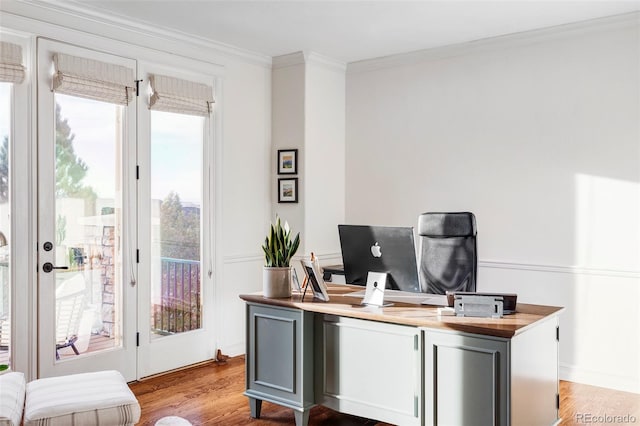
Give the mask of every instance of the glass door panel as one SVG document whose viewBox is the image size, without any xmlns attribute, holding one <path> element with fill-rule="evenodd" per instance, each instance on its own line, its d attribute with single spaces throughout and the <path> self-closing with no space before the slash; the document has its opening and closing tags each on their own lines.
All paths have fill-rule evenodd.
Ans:
<svg viewBox="0 0 640 426">
<path fill-rule="evenodd" d="M 88 353 L 121 347 L 122 291 L 122 203 L 121 172 L 122 106 L 55 93 L 55 248 L 55 263 L 58 268 L 55 278 L 56 356 L 60 360 Z"/>
<path fill-rule="evenodd" d="M 11 262 L 11 195 L 9 190 L 11 186 L 10 177 L 10 147 L 9 140 L 11 133 L 11 120 L 12 114 L 11 109 L 12 85 L 8 83 L 0 83 L 0 365 L 12 366 L 10 357 L 11 351 L 11 293 L 12 289 L 10 268 Z"/>
<path fill-rule="evenodd" d="M 165 112 L 151 111 L 150 179 L 151 203 L 151 287 L 150 291 L 151 339 L 197 330 L 202 327 L 202 278 L 201 257 L 202 163 L 204 118 Z"/>
</svg>

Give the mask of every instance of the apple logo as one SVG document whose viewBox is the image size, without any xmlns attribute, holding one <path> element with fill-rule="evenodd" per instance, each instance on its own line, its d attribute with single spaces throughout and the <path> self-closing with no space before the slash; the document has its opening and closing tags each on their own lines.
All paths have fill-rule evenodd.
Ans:
<svg viewBox="0 0 640 426">
<path fill-rule="evenodd" d="M 371 253 L 374 257 L 379 258 L 382 256 L 382 252 L 381 248 L 378 243 L 379 242 L 375 242 L 375 244 L 371 246 Z"/>
</svg>

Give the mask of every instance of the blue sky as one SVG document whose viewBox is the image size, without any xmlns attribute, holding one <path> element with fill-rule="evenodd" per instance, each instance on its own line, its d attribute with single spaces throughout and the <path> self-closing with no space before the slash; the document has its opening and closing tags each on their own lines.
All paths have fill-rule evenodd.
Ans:
<svg viewBox="0 0 640 426">
<path fill-rule="evenodd" d="M 163 199 L 170 190 L 178 193 L 182 201 L 191 202 L 200 205 L 201 193 L 201 183 L 202 145 L 204 122 L 202 117 L 154 111 L 151 117 L 151 136 L 152 140 L 151 159 L 152 168 L 151 185 L 152 198 Z"/>
<path fill-rule="evenodd" d="M 203 118 L 163 112 L 153 111 L 151 118 L 152 138 L 151 161 L 151 195 L 153 199 L 164 199 L 170 191 L 177 192 L 183 201 L 201 204 L 201 175 Z M 74 147 L 77 156 L 89 166 L 85 180 L 86 184 L 92 186 L 100 198 L 114 198 L 115 181 L 113 175 L 115 159 L 114 144 L 116 131 L 115 120 L 118 106 L 111 104 L 57 94 L 56 98 L 62 108 L 62 117 L 67 119 L 72 132 L 75 136 Z"/>
<path fill-rule="evenodd" d="M 201 205 L 201 175 L 203 124 L 203 118 L 199 117 L 157 111 L 153 111 L 151 117 L 152 139 L 151 159 L 152 163 L 151 194 L 153 199 L 164 199 L 170 191 L 178 192 L 182 201 Z M 94 188 L 100 198 L 115 198 L 115 183 L 114 174 L 115 153 L 114 144 L 116 131 L 115 118 L 118 109 L 116 105 L 64 95 L 56 94 L 56 99 L 60 104 L 62 117 L 67 119 L 72 132 L 75 136 L 74 147 L 77 156 L 83 160 L 89 167 L 84 183 Z M 0 138 L 10 133 L 10 83 L 0 83 Z"/>
</svg>

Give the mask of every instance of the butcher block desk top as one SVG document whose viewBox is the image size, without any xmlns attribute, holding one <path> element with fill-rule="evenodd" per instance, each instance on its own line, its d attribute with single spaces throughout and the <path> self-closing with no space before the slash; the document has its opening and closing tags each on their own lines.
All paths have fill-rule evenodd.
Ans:
<svg viewBox="0 0 640 426">
<path fill-rule="evenodd" d="M 244 294 L 239 297 L 247 302 L 288 308 L 320 313 L 410 326 L 450 330 L 506 338 L 511 338 L 525 331 L 534 323 L 559 314 L 564 308 L 559 307 L 517 303 L 516 313 L 507 315 L 502 318 L 484 318 L 445 316 L 437 315 L 438 306 L 422 305 L 398 302 L 394 302 L 392 306 L 384 307 L 360 306 L 362 296 L 351 296 L 347 294 L 364 289 L 359 286 L 328 284 L 329 303 L 314 299 L 308 292 L 303 301 L 302 294 L 294 294 L 289 298 L 264 298 L 261 293 Z"/>
</svg>

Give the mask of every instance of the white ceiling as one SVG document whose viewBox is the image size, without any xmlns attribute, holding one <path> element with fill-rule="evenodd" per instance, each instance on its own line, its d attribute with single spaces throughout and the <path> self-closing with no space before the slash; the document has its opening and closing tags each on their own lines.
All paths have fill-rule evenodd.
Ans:
<svg viewBox="0 0 640 426">
<path fill-rule="evenodd" d="M 55 2 L 93 13 L 97 13 L 220 42 L 270 56 L 276 56 L 299 51 L 312 51 L 347 63 L 360 60 L 417 50 L 436 47 L 575 22 L 640 10 L 640 0 L 624 1 L 556 1 L 550 0 L 506 1 L 458 1 L 454 0 L 392 1 L 242 1 L 138 0 L 119 1 L 109 0 L 69 0 Z"/>
</svg>

